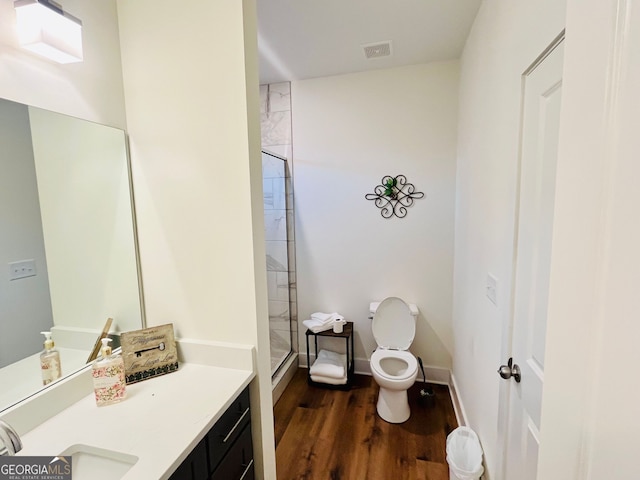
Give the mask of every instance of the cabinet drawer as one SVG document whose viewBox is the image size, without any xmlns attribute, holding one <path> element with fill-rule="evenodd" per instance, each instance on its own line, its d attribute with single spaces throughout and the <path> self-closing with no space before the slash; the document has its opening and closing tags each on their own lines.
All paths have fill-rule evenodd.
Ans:
<svg viewBox="0 0 640 480">
<path fill-rule="evenodd" d="M 249 396 L 248 386 L 232 404 L 214 426 L 207 435 L 207 439 L 209 458 L 209 472 L 213 472 L 234 442 L 240 435 L 245 427 L 250 423 Z"/>
<path fill-rule="evenodd" d="M 193 450 L 189 455 L 173 474 L 170 478 L 170 480 L 202 480 L 207 478 L 208 476 L 207 468 L 206 445 L 205 439 L 203 439 Z"/>
<path fill-rule="evenodd" d="M 254 480 L 254 471 L 251 429 L 250 425 L 246 425 L 237 439 L 211 476 L 209 480 Z"/>
</svg>

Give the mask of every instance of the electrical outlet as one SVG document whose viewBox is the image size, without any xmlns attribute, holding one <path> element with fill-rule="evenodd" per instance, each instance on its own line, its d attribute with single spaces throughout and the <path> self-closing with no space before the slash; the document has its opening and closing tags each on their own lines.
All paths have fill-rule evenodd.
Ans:
<svg viewBox="0 0 640 480">
<path fill-rule="evenodd" d="M 496 278 L 488 272 L 486 280 L 486 296 L 493 304 L 497 306 L 497 294 L 498 282 Z"/>
<path fill-rule="evenodd" d="M 25 260 L 14 262 L 9 263 L 9 280 L 15 280 L 28 277 L 37 275 L 36 269 L 35 260 L 31 259 L 29 260 Z"/>
</svg>

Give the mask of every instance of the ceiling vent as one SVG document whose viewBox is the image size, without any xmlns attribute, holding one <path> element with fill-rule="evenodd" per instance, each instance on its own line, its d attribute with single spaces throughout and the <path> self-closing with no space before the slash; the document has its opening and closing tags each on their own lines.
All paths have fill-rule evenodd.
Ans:
<svg viewBox="0 0 640 480">
<path fill-rule="evenodd" d="M 390 56 L 392 52 L 391 49 L 391 41 L 385 41 L 383 42 L 379 42 L 363 45 L 362 45 L 364 52 L 366 58 L 369 59 Z"/>
</svg>

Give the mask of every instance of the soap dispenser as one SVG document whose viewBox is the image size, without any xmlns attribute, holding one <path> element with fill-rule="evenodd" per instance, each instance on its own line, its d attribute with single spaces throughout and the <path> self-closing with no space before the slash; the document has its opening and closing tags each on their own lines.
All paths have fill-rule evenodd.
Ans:
<svg viewBox="0 0 640 480">
<path fill-rule="evenodd" d="M 47 331 L 48 332 L 40 332 L 45 336 L 44 349 L 40 355 L 40 361 L 43 384 L 44 386 L 60 378 L 61 376 L 61 364 L 59 351 L 55 347 L 54 343 L 51 337 L 51 332 Z"/>
<path fill-rule="evenodd" d="M 112 350 L 108 343 L 113 339 L 107 337 L 102 339 L 101 356 L 94 363 L 92 367 L 92 373 L 96 403 L 99 406 L 109 405 L 120 401 L 126 397 L 126 390 L 124 362 L 120 355 L 112 354 Z"/>
</svg>

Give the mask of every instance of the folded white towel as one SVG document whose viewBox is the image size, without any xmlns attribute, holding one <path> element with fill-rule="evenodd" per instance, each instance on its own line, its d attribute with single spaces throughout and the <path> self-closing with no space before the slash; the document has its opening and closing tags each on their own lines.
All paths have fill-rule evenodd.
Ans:
<svg viewBox="0 0 640 480">
<path fill-rule="evenodd" d="M 318 383 L 322 383 L 334 385 L 343 385 L 347 383 L 347 379 L 346 375 L 344 378 L 339 379 L 317 375 L 311 375 L 311 380 Z"/>
<path fill-rule="evenodd" d="M 370 312 L 371 314 L 375 314 L 381 302 L 371 302 L 370 305 Z M 414 304 L 408 304 L 409 307 L 412 315 L 416 315 L 416 317 L 419 313 L 419 308 Z"/>
<path fill-rule="evenodd" d="M 337 320 L 341 321 L 344 320 L 344 317 L 336 312 L 330 313 L 316 312 L 311 315 L 311 319 L 319 321 L 323 323 L 329 323 L 333 322 Z"/>
<path fill-rule="evenodd" d="M 317 312 L 311 314 L 311 319 L 314 320 L 324 323 L 329 323 L 332 319 L 332 314 L 330 313 Z"/>
<path fill-rule="evenodd" d="M 346 365 L 346 355 L 321 349 L 314 363 L 310 369 L 310 374 L 327 377 L 341 379 L 345 377 Z"/>
<path fill-rule="evenodd" d="M 304 320 L 303 323 L 306 327 L 314 333 L 318 333 L 324 331 L 332 329 L 333 327 L 332 323 L 324 323 L 317 320 L 313 320 L 309 319 L 310 320 Z"/>
<path fill-rule="evenodd" d="M 330 362 L 335 364 L 346 365 L 346 354 L 342 354 L 329 350 L 321 349 L 318 353 L 317 359 L 324 360 L 322 361 Z"/>
</svg>

